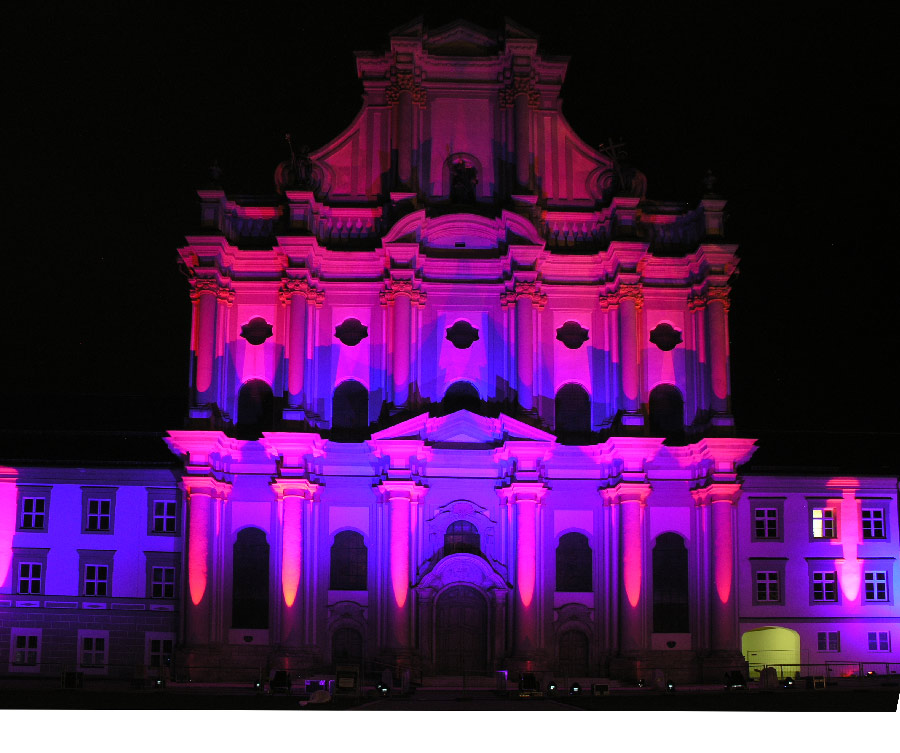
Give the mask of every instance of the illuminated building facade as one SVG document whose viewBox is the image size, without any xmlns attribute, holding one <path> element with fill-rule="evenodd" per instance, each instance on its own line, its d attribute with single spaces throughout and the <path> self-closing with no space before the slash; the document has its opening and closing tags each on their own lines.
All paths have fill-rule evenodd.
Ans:
<svg viewBox="0 0 900 753">
<path fill-rule="evenodd" d="M 896 479 L 796 479 L 740 475 L 756 444 L 737 436 L 730 408 L 728 310 L 737 247 L 724 239 L 724 200 L 709 188 L 697 206 L 649 200 L 644 175 L 620 159 L 615 146 L 599 150 L 585 144 L 562 117 L 559 96 L 568 60 L 541 54 L 534 34 L 509 22 L 499 36 L 462 22 L 429 32 L 417 22 L 392 33 L 388 52 L 356 55 L 365 105 L 346 131 L 314 153 L 295 153 L 275 171 L 279 201 L 230 198 L 215 185 L 200 191 L 202 231 L 178 251 L 192 288 L 191 397 L 187 429 L 169 432 L 168 446 L 184 465 L 177 473 L 139 480 L 131 500 L 127 475 L 105 472 L 89 483 L 26 469 L 10 474 L 0 532 L 8 541 L 0 601 L 0 652 L 9 648 L 9 672 L 28 665 L 17 660 L 35 634 L 47 656 L 50 615 L 76 614 L 78 653 L 96 652 L 86 615 L 107 631 L 130 597 L 129 644 L 143 640 L 145 664 L 169 645 L 178 667 L 197 679 L 283 668 L 317 672 L 341 663 L 410 668 L 424 676 L 530 669 L 560 676 L 636 680 L 660 669 L 673 679 L 720 681 L 724 672 L 745 667 L 745 652 L 779 664 L 817 663 L 843 655 L 857 661 L 899 661 L 900 615 L 893 599 L 898 547 Z M 113 488 L 116 529 L 101 542 L 88 521 L 105 510 L 92 487 Z M 154 529 L 159 501 L 170 502 L 178 516 L 163 540 Z M 48 531 L 23 526 L 40 498 L 47 507 Z M 26 600 L 35 563 L 46 577 Z M 144 621 L 170 605 L 165 626 Z M 96 594 L 98 571 L 116 585 Z"/>
</svg>

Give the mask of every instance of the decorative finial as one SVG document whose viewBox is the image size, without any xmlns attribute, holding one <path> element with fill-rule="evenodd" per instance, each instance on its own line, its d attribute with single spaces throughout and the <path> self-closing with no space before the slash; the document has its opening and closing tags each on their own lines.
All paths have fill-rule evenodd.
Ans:
<svg viewBox="0 0 900 753">
<path fill-rule="evenodd" d="M 720 196 L 716 190 L 717 186 L 718 180 L 711 169 L 708 169 L 702 183 L 705 198 L 706 197 L 712 198 Z"/>
</svg>

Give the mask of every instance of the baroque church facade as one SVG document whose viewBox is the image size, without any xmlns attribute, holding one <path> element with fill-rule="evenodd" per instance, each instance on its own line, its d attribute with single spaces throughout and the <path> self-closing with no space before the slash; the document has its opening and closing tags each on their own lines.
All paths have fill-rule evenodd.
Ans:
<svg viewBox="0 0 900 753">
<path fill-rule="evenodd" d="M 231 198 L 215 185 L 199 191 L 202 228 L 178 252 L 191 286 L 191 397 L 186 428 L 169 432 L 166 442 L 179 463 L 172 471 L 6 468 L 0 535 L 0 645 L 10 674 L 69 664 L 107 675 L 113 665 L 174 666 L 196 680 L 280 669 L 309 674 L 345 664 L 412 670 L 422 676 L 532 671 L 556 676 L 636 680 L 657 669 L 678 681 L 720 681 L 723 673 L 758 663 L 797 665 L 836 660 L 899 662 L 900 616 L 892 595 L 898 571 L 897 479 L 743 476 L 756 442 L 736 432 L 730 406 L 729 285 L 738 268 L 737 246 L 725 239 L 725 200 L 709 189 L 696 206 L 647 199 L 647 179 L 610 149 L 595 149 L 581 140 L 562 116 L 559 96 L 568 60 L 543 54 L 534 35 L 511 22 L 497 35 L 462 22 L 431 31 L 416 22 L 392 32 L 387 52 L 356 54 L 364 106 L 348 129 L 317 151 L 295 153 L 275 171 L 278 200 Z"/>
</svg>

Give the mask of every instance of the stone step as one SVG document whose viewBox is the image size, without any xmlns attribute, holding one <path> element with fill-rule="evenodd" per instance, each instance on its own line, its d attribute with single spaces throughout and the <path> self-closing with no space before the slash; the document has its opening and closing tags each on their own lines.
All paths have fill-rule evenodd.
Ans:
<svg viewBox="0 0 900 753">
<path fill-rule="evenodd" d="M 466 675 L 468 676 L 442 675 L 437 676 L 422 676 L 422 688 L 480 688 L 491 689 L 496 688 L 497 681 L 495 675 L 484 676 Z"/>
</svg>

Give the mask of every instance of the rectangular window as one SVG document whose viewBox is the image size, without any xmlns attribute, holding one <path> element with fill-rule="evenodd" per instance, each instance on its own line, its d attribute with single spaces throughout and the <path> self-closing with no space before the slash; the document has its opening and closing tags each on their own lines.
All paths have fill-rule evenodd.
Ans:
<svg viewBox="0 0 900 753">
<path fill-rule="evenodd" d="M 104 668 L 107 664 L 107 640 L 106 636 L 82 636 L 81 641 L 81 654 L 79 663 L 82 668 Z"/>
<path fill-rule="evenodd" d="M 885 539 L 885 526 L 884 509 L 863 508 L 862 513 L 862 527 L 864 539 Z"/>
<path fill-rule="evenodd" d="M 44 572 L 43 567 L 43 563 L 31 562 L 19 562 L 18 571 L 18 594 L 38 594 L 42 593 L 43 576 Z"/>
<path fill-rule="evenodd" d="M 151 598 L 175 598 L 175 566 L 153 566 L 151 569 Z"/>
<path fill-rule="evenodd" d="M 88 505 L 87 524 L 86 529 L 89 531 L 107 531 L 111 530 L 110 524 L 111 520 L 110 500 L 104 499 L 88 499 Z"/>
<path fill-rule="evenodd" d="M 815 508 L 812 512 L 813 516 L 812 521 L 812 532 L 814 538 L 824 538 L 829 539 L 836 538 L 836 530 L 835 511 L 827 508 Z"/>
<path fill-rule="evenodd" d="M 174 641 L 169 638 L 151 638 L 149 642 L 148 663 L 150 667 L 164 667 L 170 664 L 173 652 Z"/>
<path fill-rule="evenodd" d="M 20 634 L 15 636 L 13 640 L 14 644 L 12 663 L 18 666 L 35 666 L 38 664 L 39 648 L 39 636 L 35 634 Z"/>
<path fill-rule="evenodd" d="M 176 525 L 177 521 L 177 504 L 176 500 L 153 500 L 152 505 L 152 522 L 151 531 L 154 533 L 175 533 L 177 529 Z"/>
<path fill-rule="evenodd" d="M 43 531 L 46 527 L 46 500 L 41 497 L 22 497 L 22 504 L 21 529 L 28 530 Z"/>
<path fill-rule="evenodd" d="M 871 602 L 884 602 L 888 600 L 887 575 L 886 571 L 867 571 L 865 574 L 865 600 Z"/>
<path fill-rule="evenodd" d="M 778 538 L 777 509 L 771 508 L 756 508 L 754 512 L 755 539 L 774 539 Z"/>
<path fill-rule="evenodd" d="M 84 583 L 83 596 L 105 596 L 109 595 L 109 569 L 107 565 L 86 564 L 84 568 Z"/>
<path fill-rule="evenodd" d="M 813 575 L 813 602 L 837 602 L 837 580 L 835 572 L 815 572 Z"/>
<path fill-rule="evenodd" d="M 762 602 L 780 602 L 779 573 L 774 571 L 756 571 L 756 591 L 757 601 Z"/>
<path fill-rule="evenodd" d="M 871 651 L 890 651 L 890 633 L 886 631 L 880 632 L 868 632 L 868 649 Z"/>
<path fill-rule="evenodd" d="M 830 631 L 828 632 L 817 632 L 818 651 L 840 652 L 840 633 L 837 631 Z"/>
</svg>

